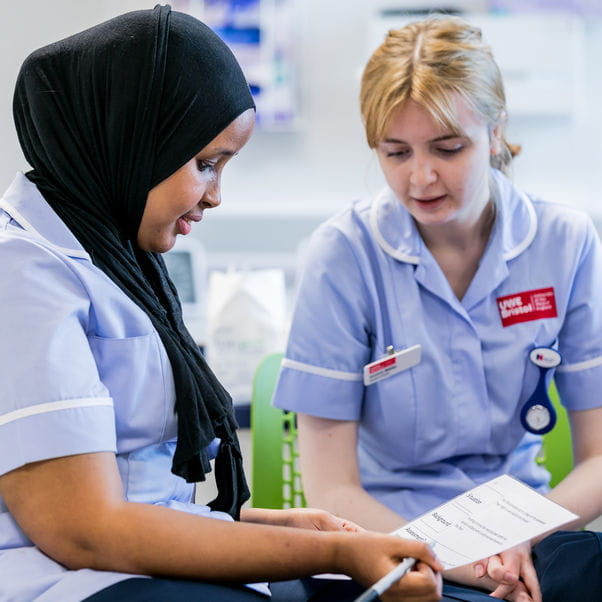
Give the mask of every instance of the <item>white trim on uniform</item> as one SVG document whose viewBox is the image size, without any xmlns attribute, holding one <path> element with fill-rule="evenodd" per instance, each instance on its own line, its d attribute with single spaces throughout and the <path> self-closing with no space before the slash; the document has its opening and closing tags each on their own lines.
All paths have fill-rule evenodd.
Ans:
<svg viewBox="0 0 602 602">
<path fill-rule="evenodd" d="M 538 222 L 537 216 L 531 200 L 526 194 L 522 193 L 521 195 L 529 214 L 529 229 L 525 237 L 518 245 L 504 253 L 504 260 L 509 261 L 520 255 L 532 242 L 537 232 Z"/>
<path fill-rule="evenodd" d="M 389 189 L 385 188 L 374 200 L 371 205 L 369 218 L 371 230 L 375 239 L 380 247 L 388 254 L 394 258 L 407 263 L 416 264 L 420 264 L 420 257 L 405 253 L 389 244 L 380 231 L 378 224 L 378 212 L 381 205 L 387 202 L 388 195 L 393 194 Z M 519 256 L 533 241 L 536 235 L 538 226 L 538 220 L 536 212 L 531 200 L 526 194 L 521 193 L 521 198 L 525 206 L 528 213 L 529 228 L 524 238 L 514 247 L 505 252 L 503 256 L 505 261 L 509 261 Z"/>
<path fill-rule="evenodd" d="M 556 369 L 557 372 L 576 372 L 584 370 L 602 365 L 602 356 L 601 356 L 573 364 L 563 365 L 559 365 Z"/>
<path fill-rule="evenodd" d="M 398 260 L 408 263 L 415 264 L 419 264 L 419 257 L 407 254 L 391 246 L 385 239 L 381 233 L 378 224 L 378 210 L 381 204 L 382 203 L 386 202 L 386 195 L 390 192 L 386 189 L 380 193 L 372 203 L 370 209 L 370 227 L 374 237 L 381 248 L 389 255 Z"/>
<path fill-rule="evenodd" d="M 291 368 L 303 372 L 336 379 L 348 381 L 362 381 L 363 377 L 361 373 L 354 373 L 335 370 L 323 368 L 289 359 L 285 358 L 281 361 L 281 366 Z"/>
<path fill-rule="evenodd" d="M 98 398 L 84 398 L 50 402 L 38 404 L 24 408 L 12 411 L 0 416 L 0 426 L 4 425 L 19 419 L 31 416 L 60 410 L 78 408 L 101 406 L 113 406 L 113 400 L 109 397 L 100 397 Z"/>
<path fill-rule="evenodd" d="M 56 250 L 70 257 L 85 259 L 90 259 L 89 254 L 84 250 L 63 247 L 52 243 L 42 236 L 24 216 L 7 201 L 3 198 L 0 198 L 0 209 L 4 210 L 9 215 L 22 226 L 25 230 L 33 233 L 46 242 L 50 246 Z"/>
</svg>

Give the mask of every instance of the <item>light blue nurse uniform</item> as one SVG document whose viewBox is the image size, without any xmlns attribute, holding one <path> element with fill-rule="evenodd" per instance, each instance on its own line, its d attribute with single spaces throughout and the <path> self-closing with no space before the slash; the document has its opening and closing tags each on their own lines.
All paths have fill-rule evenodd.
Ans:
<svg viewBox="0 0 602 602">
<path fill-rule="evenodd" d="M 358 452 L 362 484 L 373 496 L 409 520 L 464 491 L 499 474 L 509 473 L 542 492 L 547 490 L 549 473 L 535 463 L 541 437 L 525 432 L 520 421 L 520 410 L 535 388 L 540 370 L 528 361 L 528 352 L 535 346 L 557 347 L 564 359 L 554 376 L 565 407 L 575 411 L 602 406 L 602 255 L 597 233 L 589 217 L 575 210 L 523 194 L 500 172 L 492 169 L 491 179 L 496 208 L 495 224 L 477 272 L 462 301 L 455 296 L 445 276 L 420 237 L 412 218 L 388 188 L 372 202 L 357 202 L 319 227 L 313 234 L 307 250 L 286 353 L 273 403 L 278 407 L 325 418 L 360 421 Z M 421 345 L 420 364 L 368 386 L 363 386 L 363 366 L 382 357 L 389 344 L 397 350 Z M 502 300 L 535 298 L 543 290 L 556 309 L 553 313 L 548 306 L 514 309 L 514 319 L 502 318 Z"/>
<path fill-rule="evenodd" d="M 229 520 L 230 516 L 193 503 L 194 487 L 170 472 L 176 437 L 175 394 L 173 377 L 165 349 L 147 314 L 134 304 L 106 275 L 92 264 L 88 255 L 28 179 L 19 173 L 0 203 L 0 405 L 0 475 L 35 461 L 83 453 L 115 452 L 126 500 L 167 506 L 195 514 Z M 90 570 L 68 570 L 39 551 L 19 528 L 0 497 L 0 600 L 52 602 L 75 602 L 132 575 Z M 212 444 L 214 457 L 219 442 Z"/>
</svg>

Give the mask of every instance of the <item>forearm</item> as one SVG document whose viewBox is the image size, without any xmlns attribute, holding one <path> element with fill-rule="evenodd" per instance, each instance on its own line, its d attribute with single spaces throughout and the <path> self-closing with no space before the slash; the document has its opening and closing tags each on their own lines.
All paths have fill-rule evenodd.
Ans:
<svg viewBox="0 0 602 602">
<path fill-rule="evenodd" d="M 66 545 L 61 546 L 58 559 L 71 569 L 86 568 L 184 578 L 237 581 L 244 582 L 293 578 L 314 573 L 338 571 L 336 549 L 341 534 L 231 522 L 202 517 L 158 506 L 126 502 L 99 518 L 91 532 L 77 538 L 71 537 Z M 46 552 L 56 557 L 56 550 L 51 549 Z"/>
<path fill-rule="evenodd" d="M 336 515 L 350 520 L 367 529 L 382 532 L 391 532 L 406 523 L 405 519 L 378 501 L 362 487 L 357 455 L 358 437 L 358 423 L 354 421 L 340 421 L 298 414 L 299 443 L 303 484 L 306 498 L 309 505 L 327 510 Z"/>
<path fill-rule="evenodd" d="M 599 476 L 602 472 L 602 456 L 593 456 L 577 464 L 570 474 L 547 495 L 551 499 L 580 516 L 579 520 L 561 527 L 573 529 L 579 528 L 587 524 L 602 514 L 602 481 Z"/>
<path fill-rule="evenodd" d="M 397 529 L 407 522 L 404 518 L 377 500 L 358 484 L 344 484 L 338 483 L 329 487 L 315 488 L 315 490 L 306 491 L 307 504 L 325 509 L 334 514 L 350 520 L 367 529 L 375 531 L 389 533 Z"/>
</svg>

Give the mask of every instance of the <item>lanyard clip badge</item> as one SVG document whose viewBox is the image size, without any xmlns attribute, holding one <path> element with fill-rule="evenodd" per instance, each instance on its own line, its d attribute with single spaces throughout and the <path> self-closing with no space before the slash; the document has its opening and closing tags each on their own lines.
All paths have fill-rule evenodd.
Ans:
<svg viewBox="0 0 602 602">
<path fill-rule="evenodd" d="M 535 434 L 545 434 L 553 429 L 557 419 L 556 412 L 549 397 L 546 384 L 546 375 L 549 370 L 558 366 L 562 360 L 561 354 L 556 350 L 549 347 L 536 347 L 530 351 L 528 357 L 531 363 L 539 368 L 539 379 L 535 390 L 523 406 L 520 416 L 521 423 L 526 430 Z"/>
</svg>

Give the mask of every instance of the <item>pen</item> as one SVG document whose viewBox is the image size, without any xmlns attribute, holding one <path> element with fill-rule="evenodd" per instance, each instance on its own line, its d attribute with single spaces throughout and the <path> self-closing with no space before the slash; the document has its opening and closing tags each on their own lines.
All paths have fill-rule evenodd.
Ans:
<svg viewBox="0 0 602 602">
<path fill-rule="evenodd" d="M 416 562 L 416 559 L 410 557 L 405 559 L 399 564 L 356 599 L 354 602 L 367 602 L 377 600 L 379 595 L 386 591 L 394 582 L 400 579 L 413 567 Z"/>
</svg>

